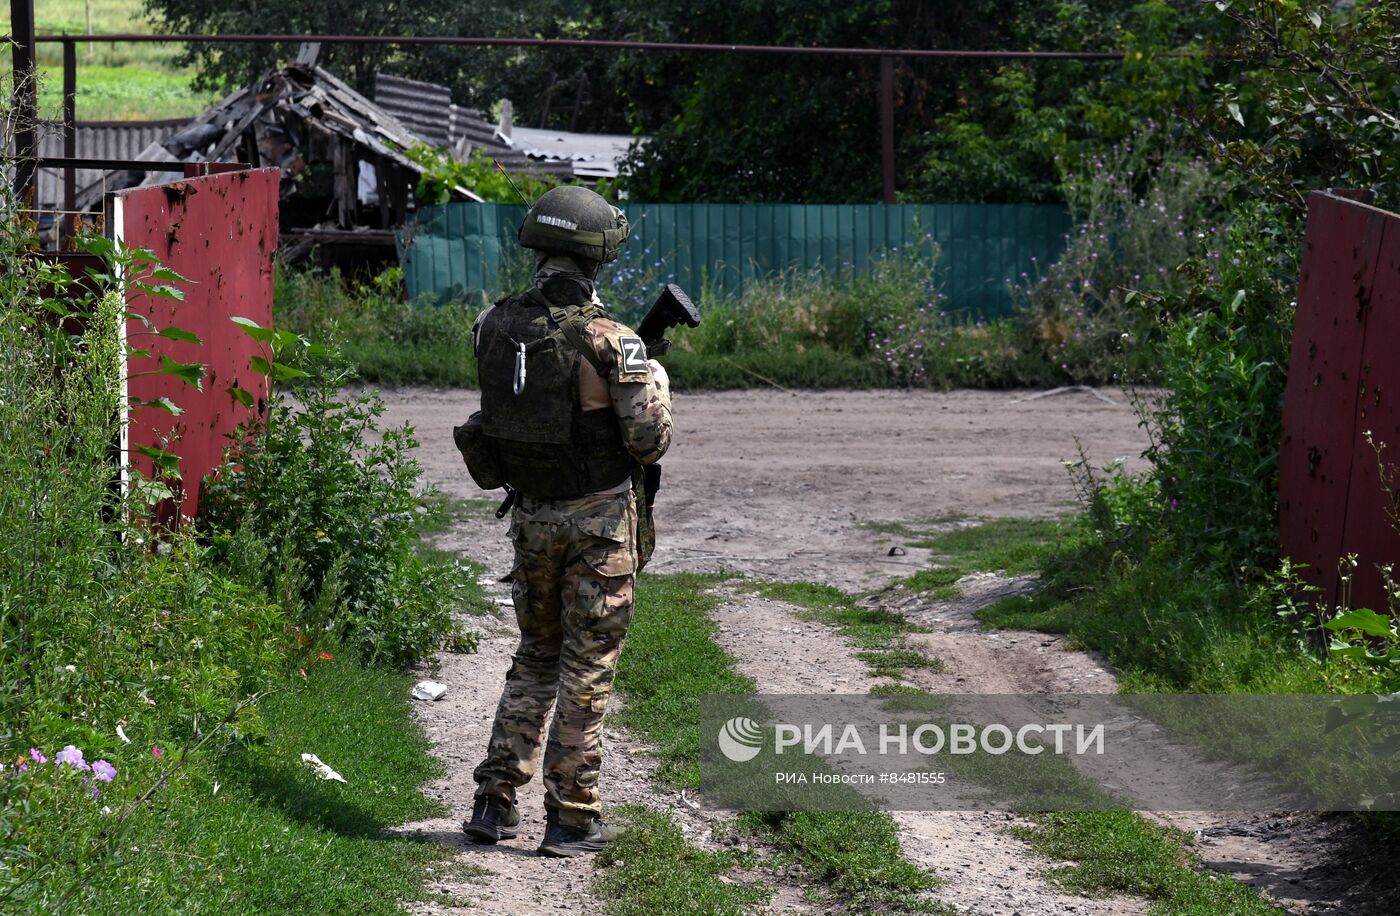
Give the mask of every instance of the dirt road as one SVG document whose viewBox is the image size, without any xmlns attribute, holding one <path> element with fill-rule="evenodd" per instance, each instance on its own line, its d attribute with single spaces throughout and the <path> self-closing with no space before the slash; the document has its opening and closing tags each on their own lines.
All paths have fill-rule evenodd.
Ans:
<svg viewBox="0 0 1400 916">
<path fill-rule="evenodd" d="M 1047 517 L 1070 510 L 1075 497 L 1063 462 L 1076 459 L 1078 439 L 1098 466 L 1121 457 L 1136 467 L 1147 439 L 1119 391 L 1073 391 L 1044 398 L 1023 392 L 825 392 L 792 394 L 766 390 L 676 396 L 676 443 L 665 461 L 658 519 L 660 550 L 650 569 L 656 572 L 730 568 L 766 578 L 825 581 L 853 591 L 875 586 L 924 566 L 925 557 L 915 550 L 895 559 L 887 556 L 893 540 L 868 526 L 875 521 L 939 518 L 953 515 Z M 387 422 L 412 422 L 423 444 L 419 455 L 429 482 L 455 497 L 484 497 L 465 472 L 449 434 L 478 404 L 476 392 L 406 389 L 389 393 Z M 461 531 L 462 543 L 474 557 L 495 561 L 504 556 L 503 526 L 484 522 Z"/>
<path fill-rule="evenodd" d="M 1049 397 L 979 392 L 830 392 L 795 395 L 766 391 L 677 396 L 675 445 L 666 462 L 660 513 L 661 547 L 650 570 L 734 569 L 756 577 L 823 581 L 852 590 L 882 585 L 923 566 L 927 556 L 870 523 L 951 517 L 1050 516 L 1072 509 L 1074 494 L 1063 463 L 1077 458 L 1079 440 L 1098 465 L 1121 458 L 1133 466 L 1146 441 L 1134 414 L 1118 392 L 1069 392 Z M 942 896 L 973 913 L 1133 912 L 1137 902 L 1120 900 L 1102 906 L 1057 894 L 1024 865 L 1029 851 L 983 815 L 954 814 L 901 820 L 908 857 L 952 879 Z M 417 708 L 449 775 L 428 788 L 452 809 L 448 817 L 406 827 L 448 844 L 462 846 L 457 824 L 470 807 L 470 770 L 481 750 L 515 636 L 508 621 L 489 621 L 479 655 L 441 657 L 441 679 L 452 690 L 446 701 Z M 435 889 L 483 911 L 517 914 L 598 910 L 588 893 L 589 861 L 558 862 L 525 855 L 538 842 L 540 791 L 536 782 L 520 795 L 528 819 L 522 840 L 490 850 L 464 849 L 461 860 L 490 873 L 483 877 L 441 875 Z M 844 672 L 848 689 L 860 692 L 866 680 L 849 647 L 819 624 L 800 622 L 789 605 L 735 598 L 719 616 L 721 640 L 762 689 L 826 689 L 824 685 L 787 683 L 774 660 L 792 657 L 791 640 L 800 639 L 822 663 L 785 668 Z M 483 497 L 465 473 L 449 434 L 478 404 L 474 392 L 409 389 L 388 394 L 386 422 L 414 424 L 428 481 L 452 497 Z M 670 810 L 696 845 L 709 846 L 709 814 L 650 784 L 644 749 L 626 735 L 611 734 L 607 800 Z M 504 525 L 487 517 L 465 519 L 438 542 L 488 564 L 485 582 L 504 601 L 497 578 L 509 569 Z M 773 912 L 816 910 L 793 886 L 778 887 Z M 451 906 L 427 905 L 419 913 L 452 913 Z M 892 545 L 906 548 L 904 556 L 888 557 Z"/>
<path fill-rule="evenodd" d="M 925 565 L 927 557 L 875 522 L 973 517 L 1052 516 L 1073 508 L 1074 493 L 1063 463 L 1077 459 L 1081 443 L 1096 466 L 1120 459 L 1133 469 L 1147 437 L 1120 393 L 852 392 L 790 394 L 753 391 L 677 396 L 677 442 L 667 459 L 659 514 L 660 548 L 651 571 L 728 568 L 759 578 L 824 581 L 851 590 L 872 590 Z M 521 840 L 490 849 L 464 847 L 458 826 L 472 803 L 470 770 L 481 752 L 515 637 L 499 577 L 509 569 L 504 524 L 478 512 L 438 540 L 488 565 L 483 582 L 502 607 L 502 615 L 485 623 L 478 655 L 441 655 L 439 679 L 450 686 L 447 701 L 415 707 L 449 773 L 426 789 L 450 807 L 447 817 L 402 828 L 463 849 L 456 869 L 437 876 L 432 886 L 451 902 L 414 907 L 422 915 L 474 911 L 522 916 L 559 911 L 598 913 L 602 907 L 590 894 L 591 860 L 556 861 L 530 855 L 543 828 L 538 780 L 520 794 L 526 820 Z M 1301 816 L 1178 814 L 1157 817 L 1194 833 L 1204 862 L 1264 889 L 1293 913 L 1381 914 L 1392 896 L 1356 865 L 1380 857 L 1361 855 L 1354 821 Z M 928 626 L 912 643 L 945 663 L 941 671 L 916 673 L 915 685 L 933 691 L 977 693 L 1114 692 L 1114 673 L 1097 657 L 1071 649 L 1061 637 L 1019 632 L 981 633 L 970 614 L 1004 594 L 1035 587 L 1033 581 L 981 576 L 962 582 L 963 598 L 940 603 L 893 593 L 868 599 Z M 1132 914 L 1145 911 L 1146 902 L 1122 897 L 1093 901 L 1060 893 L 1042 878 L 1046 864 L 1006 830 L 1006 814 L 955 812 L 895 812 L 906 857 L 948 880 L 936 895 L 968 915 Z M 844 639 L 787 604 L 755 597 L 734 585 L 717 615 L 718 640 L 763 692 L 863 692 L 875 684 Z M 386 422 L 415 425 L 427 481 L 453 497 L 480 498 L 451 443 L 450 429 L 477 407 L 474 392 L 410 389 L 388 393 Z M 713 848 L 713 814 L 652 784 L 646 747 L 632 736 L 608 730 L 607 802 L 643 805 L 672 813 L 692 844 Z M 823 907 L 802 896 L 800 876 L 781 876 L 770 912 L 820 912 Z"/>
</svg>

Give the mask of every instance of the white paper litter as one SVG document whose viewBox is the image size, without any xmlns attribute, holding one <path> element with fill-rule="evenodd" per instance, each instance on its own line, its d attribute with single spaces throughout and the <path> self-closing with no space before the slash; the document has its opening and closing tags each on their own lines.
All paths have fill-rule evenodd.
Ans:
<svg viewBox="0 0 1400 916">
<path fill-rule="evenodd" d="M 315 754 L 303 753 L 301 757 L 302 761 L 310 767 L 320 779 L 345 783 L 349 784 L 340 774 L 320 760 Z"/>
<path fill-rule="evenodd" d="M 445 685 L 429 680 L 423 680 L 414 685 L 410 692 L 412 697 L 418 700 L 435 701 L 440 700 L 445 696 L 447 689 Z"/>
</svg>

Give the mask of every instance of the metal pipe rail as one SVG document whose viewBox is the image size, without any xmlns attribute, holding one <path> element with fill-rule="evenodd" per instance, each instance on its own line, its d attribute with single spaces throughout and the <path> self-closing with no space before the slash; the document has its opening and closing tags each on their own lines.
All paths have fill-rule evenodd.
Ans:
<svg viewBox="0 0 1400 916">
<path fill-rule="evenodd" d="M 239 34 L 207 35 L 190 33 L 152 34 L 121 33 L 98 35 L 36 35 L 32 42 L 63 44 L 63 132 L 65 157 L 76 155 L 76 45 L 78 41 L 113 43 L 177 42 L 215 44 L 274 44 L 307 43 L 369 45 L 523 47 L 601 50 L 812 57 L 878 58 L 880 64 L 880 107 L 878 124 L 881 147 L 882 197 L 886 204 L 895 203 L 894 62 L 896 58 L 989 61 L 1011 60 L 1109 62 L 1123 60 L 1124 52 L 821 47 L 571 39 L 453 36 L 380 36 L 329 34 Z M 71 169 L 65 172 L 64 206 L 72 209 L 75 193 Z M 16 43 L 16 56 L 20 55 L 23 35 L 3 37 Z"/>
</svg>

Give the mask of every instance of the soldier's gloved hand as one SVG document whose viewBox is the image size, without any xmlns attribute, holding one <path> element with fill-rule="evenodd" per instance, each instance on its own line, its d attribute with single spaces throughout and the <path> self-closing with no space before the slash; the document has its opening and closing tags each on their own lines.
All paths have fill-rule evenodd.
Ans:
<svg viewBox="0 0 1400 916">
<path fill-rule="evenodd" d="M 665 369 L 659 362 L 654 359 L 649 359 L 648 364 L 654 378 L 659 386 L 669 390 L 669 377 Z"/>
</svg>

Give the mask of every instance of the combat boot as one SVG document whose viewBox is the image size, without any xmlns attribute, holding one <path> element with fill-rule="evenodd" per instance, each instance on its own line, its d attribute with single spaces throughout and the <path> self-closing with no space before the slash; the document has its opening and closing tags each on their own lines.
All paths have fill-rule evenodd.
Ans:
<svg viewBox="0 0 1400 916">
<path fill-rule="evenodd" d="M 491 796 L 480 796 L 475 799 L 471 820 L 463 824 L 463 830 L 469 839 L 480 844 L 493 844 L 502 839 L 513 839 L 518 835 L 520 819 L 516 806 Z"/>
<path fill-rule="evenodd" d="M 600 819 L 594 818 L 587 828 L 571 826 L 559 823 L 555 815 L 550 814 L 547 819 L 545 836 L 538 850 L 539 855 L 549 857 L 574 857 L 598 852 L 619 837 L 623 831 L 619 828 L 609 827 Z"/>
</svg>

